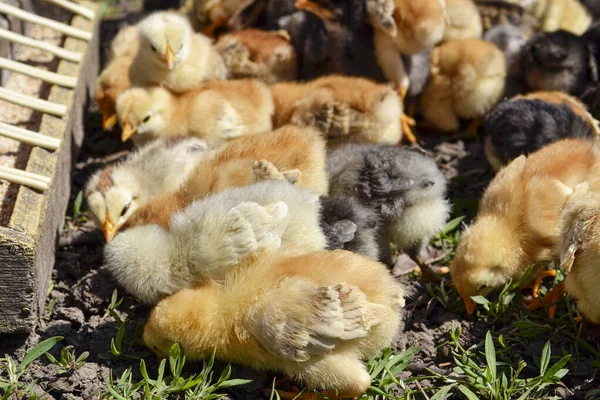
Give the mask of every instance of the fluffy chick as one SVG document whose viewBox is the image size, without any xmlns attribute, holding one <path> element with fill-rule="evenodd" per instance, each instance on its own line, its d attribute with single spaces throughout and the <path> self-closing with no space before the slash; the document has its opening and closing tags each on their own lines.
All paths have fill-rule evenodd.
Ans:
<svg viewBox="0 0 600 400">
<path fill-rule="evenodd" d="M 356 142 L 397 144 L 402 138 L 401 118 L 403 114 L 403 103 L 399 96 L 389 87 L 364 78 L 348 77 L 333 75 L 305 83 L 288 82 L 272 85 L 271 90 L 275 105 L 274 127 L 281 126 L 289 123 L 300 126 L 313 126 L 322 131 L 328 138 L 330 142 Z"/>
<path fill-rule="evenodd" d="M 445 197 L 446 191 L 446 182 L 441 172 L 433 159 L 417 149 L 385 145 L 347 145 L 334 150 L 328 159 L 327 168 L 329 175 L 331 196 L 352 196 L 358 198 L 362 203 L 377 210 L 384 224 L 383 228 L 387 234 L 389 241 L 397 245 L 399 250 L 405 252 L 414 257 L 418 257 L 420 252 L 429 241 L 444 226 L 449 214 L 449 204 Z"/>
<path fill-rule="evenodd" d="M 533 90 L 563 91 L 576 96 L 580 95 L 590 84 L 598 80 L 598 68 L 593 49 L 585 35 L 581 37 L 562 30 L 550 33 L 541 33 L 534 36 L 523 48 L 520 60 L 520 67 L 523 71 L 524 80 L 528 87 Z"/>
<path fill-rule="evenodd" d="M 215 47 L 223 59 L 226 67 L 228 69 L 230 78 L 238 79 L 243 78 L 256 78 L 266 83 L 271 84 L 277 82 L 294 80 L 297 74 L 296 59 L 296 53 L 294 47 L 290 42 L 290 35 L 285 31 L 267 31 L 255 29 L 246 29 L 241 31 L 229 33 L 220 37 Z"/>
<path fill-rule="evenodd" d="M 150 15 L 139 23 L 140 35 L 140 46 L 129 71 L 129 78 L 133 86 L 162 85 L 175 92 L 183 92 L 196 89 L 204 82 L 208 80 L 219 80 L 227 78 L 227 71 L 221 57 L 212 46 L 211 40 L 201 34 L 195 34 L 188 20 L 180 14 L 171 12 L 163 12 Z"/>
<path fill-rule="evenodd" d="M 401 92 L 404 97 L 409 85 L 401 55 L 412 55 L 433 47 L 443 39 L 446 27 L 446 16 L 445 3 L 440 0 L 367 0 L 367 7 L 368 15 L 371 23 L 375 28 L 374 35 L 375 53 L 378 63 L 387 79 L 393 83 Z"/>
<path fill-rule="evenodd" d="M 162 193 L 176 191 L 206 154 L 207 146 L 205 141 L 194 138 L 171 137 L 173 138 L 161 139 L 133 153 L 124 161 L 116 165 L 110 166 L 92 175 L 86 184 L 84 194 L 87 203 L 97 224 L 103 229 L 106 240 L 110 241 L 120 227 L 135 213 L 137 209 Z"/>
<path fill-rule="evenodd" d="M 255 2 L 255 0 L 192 0 L 194 13 L 200 27 L 202 27 L 204 34 L 210 36 L 214 36 L 216 32 L 220 27 L 227 26 L 230 19 L 250 4 Z"/>
<path fill-rule="evenodd" d="M 545 32 L 553 32 L 559 30 L 564 30 L 579 35 L 585 32 L 592 22 L 592 18 L 586 7 L 578 0 L 537 0 L 532 8 L 533 13 L 541 22 L 541 30 Z"/>
<path fill-rule="evenodd" d="M 311 190 L 318 194 L 325 195 L 329 191 L 325 167 L 326 148 L 324 139 L 315 129 L 286 126 L 271 132 L 258 135 L 244 136 L 227 144 L 219 150 L 215 151 L 198 165 L 178 191 L 166 194 L 149 203 L 129 219 L 128 227 L 153 223 L 168 227 L 170 218 L 173 213 L 186 207 L 194 201 L 232 187 L 239 187 L 254 183 L 258 180 L 283 178 L 270 176 L 271 168 L 293 175 L 296 186 Z"/>
<path fill-rule="evenodd" d="M 362 360 L 370 358 L 392 343 L 398 334 L 404 289 L 389 273 L 384 265 L 358 255 L 343 251 L 317 252 L 294 257 L 279 255 L 257 257 L 245 263 L 219 285 L 213 283 L 192 289 L 185 289 L 159 303 L 153 311 L 144 329 L 143 340 L 158 356 L 167 356 L 172 343 L 180 343 L 189 359 L 206 359 L 216 349 L 216 358 L 264 370 L 279 371 L 313 389 L 319 389 L 330 398 L 357 397 L 369 387 L 371 379 Z"/>
<path fill-rule="evenodd" d="M 319 224 L 319 204 L 318 195 L 281 181 L 267 181 L 240 188 L 232 188 L 193 203 L 184 210 L 172 216 L 169 230 L 154 224 L 135 227 L 117 235 L 105 248 L 106 264 L 119 283 L 140 301 L 151 304 L 185 287 L 191 287 L 198 283 L 213 280 L 222 281 L 231 270 L 238 267 L 250 254 L 264 250 L 285 251 L 292 249 L 298 253 L 322 250 L 326 248 L 326 239 Z"/>
<path fill-rule="evenodd" d="M 475 305 L 470 296 L 485 295 L 495 289 L 501 288 L 510 280 L 518 280 L 528 266 L 535 264 L 540 267 L 557 257 L 556 246 L 560 238 L 559 220 L 561 212 L 567 198 L 577 184 L 587 181 L 593 190 L 600 190 L 600 151 L 596 140 L 566 139 L 546 146 L 528 156 L 519 156 L 499 172 L 484 193 L 475 222 L 463 232 L 451 269 L 453 282 L 465 302 L 469 314 L 474 311 Z"/>
<path fill-rule="evenodd" d="M 379 260 L 381 254 L 378 241 L 380 234 L 380 225 L 379 216 L 376 211 L 361 204 L 358 200 L 350 197 L 321 198 L 321 226 L 327 239 L 328 244 L 327 249 L 332 250 L 343 249 L 364 255 L 374 260 Z"/>
<path fill-rule="evenodd" d="M 266 85 L 257 80 L 233 80 L 229 81 L 214 81 L 203 84 L 200 89 L 176 95 L 161 87 L 141 88 L 131 88 L 117 99 L 117 115 L 123 128 L 122 141 L 132 138 L 135 144 L 139 146 L 161 137 L 176 136 L 193 136 L 204 139 L 211 148 L 218 147 L 226 142 L 244 135 L 271 131 L 272 127 L 272 116 L 274 112 L 274 106 L 270 90 Z"/>
<path fill-rule="evenodd" d="M 447 41 L 461 39 L 479 39 L 482 37 L 483 29 L 481 17 L 478 9 L 473 0 L 445 0 L 447 17 L 447 24 L 443 38 L 443 41 Z"/>
<path fill-rule="evenodd" d="M 600 217 L 597 212 L 600 207 L 600 198 L 597 193 L 591 192 L 588 183 L 582 183 L 576 187 L 567 200 L 567 204 L 561 216 L 561 238 L 558 248 L 560 255 L 561 265 L 567 274 L 564 283 L 566 292 L 577 300 L 577 307 L 593 324 L 600 324 L 600 298 L 598 294 L 597 280 L 598 272 L 598 262 L 600 255 L 600 247 L 598 243 L 600 224 Z"/>
<path fill-rule="evenodd" d="M 460 125 L 460 119 L 472 119 L 484 116 L 500 99 L 504 91 L 506 73 L 506 63 L 504 55 L 500 49 L 491 43 L 480 40 L 465 39 L 447 42 L 433 50 L 430 57 L 430 76 L 420 100 L 423 117 L 436 128 L 443 131 L 453 131 L 458 129 Z"/>
<path fill-rule="evenodd" d="M 522 154 L 527 155 L 549 144 L 568 137 L 579 138 L 594 138 L 598 133 L 598 125 L 588 112 L 583 104 L 576 99 L 563 93 L 557 92 L 537 92 L 524 96 L 519 96 L 501 103 L 490 112 L 486 116 L 480 132 L 484 142 L 485 154 L 493 168 L 497 170 Z"/>
</svg>

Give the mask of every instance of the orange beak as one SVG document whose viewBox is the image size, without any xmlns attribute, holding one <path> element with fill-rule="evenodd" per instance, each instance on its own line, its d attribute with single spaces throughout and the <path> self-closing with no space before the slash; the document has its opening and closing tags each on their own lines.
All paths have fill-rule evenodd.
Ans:
<svg viewBox="0 0 600 400">
<path fill-rule="evenodd" d="M 175 55 L 172 50 L 169 44 L 167 44 L 166 51 L 163 59 L 169 70 L 173 70 L 175 63 Z"/>
<path fill-rule="evenodd" d="M 137 133 L 137 129 L 132 126 L 130 122 L 126 121 L 123 126 L 121 138 L 122 142 L 126 142 L 130 137 Z"/>
<path fill-rule="evenodd" d="M 116 124 L 118 120 L 116 114 L 108 115 L 110 114 L 104 113 L 103 114 L 103 119 L 102 124 L 103 130 L 107 131 L 112 130 L 112 129 Z"/>
<path fill-rule="evenodd" d="M 110 220 L 107 214 L 103 225 L 103 229 L 104 235 L 106 242 L 110 242 L 115 235 L 116 233 L 116 229 L 112 222 Z"/>
<path fill-rule="evenodd" d="M 336 15 L 330 10 L 322 6 L 311 0 L 297 0 L 294 6 L 298 9 L 308 11 L 313 13 L 319 17 L 323 19 L 332 20 L 336 19 Z"/>
<path fill-rule="evenodd" d="M 466 310 L 469 315 L 472 315 L 476 307 L 477 303 L 474 302 L 471 298 L 466 296 L 462 296 L 464 303 L 465 301 Z"/>
</svg>

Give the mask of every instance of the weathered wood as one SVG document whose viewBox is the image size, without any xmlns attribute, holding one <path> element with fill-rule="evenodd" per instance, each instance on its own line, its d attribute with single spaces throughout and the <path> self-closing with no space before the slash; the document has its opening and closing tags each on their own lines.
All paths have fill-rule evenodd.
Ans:
<svg viewBox="0 0 600 400">
<path fill-rule="evenodd" d="M 85 54 L 81 64 L 64 61 L 60 62 L 57 73 L 78 77 L 77 87 L 73 90 L 56 86 L 52 88 L 48 100 L 54 103 L 67 105 L 67 116 L 61 119 L 50 115 L 43 115 L 39 133 L 61 139 L 61 147 L 53 153 L 41 148 L 33 148 L 25 171 L 53 178 L 47 192 L 41 193 L 26 187 L 20 187 L 15 206 L 8 227 L 0 229 L 0 310 L 0 333 L 14 333 L 27 332 L 35 326 L 39 315 L 43 311 L 50 277 L 54 262 L 57 234 L 64 224 L 64 217 L 70 193 L 70 177 L 71 167 L 83 140 L 83 117 L 85 108 L 93 89 L 98 67 L 98 29 L 100 16 L 96 12 L 96 18 L 92 21 L 77 15 L 72 19 L 71 26 L 93 32 L 92 39 L 88 42 L 70 38 L 65 39 L 65 49 Z M 93 2 L 84 2 L 86 6 L 98 10 Z"/>
</svg>

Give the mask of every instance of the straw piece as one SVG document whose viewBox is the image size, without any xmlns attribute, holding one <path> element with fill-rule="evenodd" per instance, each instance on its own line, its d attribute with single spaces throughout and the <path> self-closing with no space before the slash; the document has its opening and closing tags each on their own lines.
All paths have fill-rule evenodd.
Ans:
<svg viewBox="0 0 600 400">
<path fill-rule="evenodd" d="M 51 181 L 51 179 L 47 177 L 38 174 L 32 173 L 18 169 L 10 167 L 0 165 L 0 171 L 2 171 L 10 173 L 26 178 L 37 180 L 41 182 L 48 183 L 48 185 Z"/>
<path fill-rule="evenodd" d="M 58 22 L 48 18 L 41 17 L 29 12 L 28 12 L 0 1 L 0 13 L 7 14 L 26 21 L 48 27 L 69 36 L 83 40 L 89 41 L 92 37 L 92 33 L 87 31 L 82 30 L 63 23 Z"/>
<path fill-rule="evenodd" d="M 73 89 L 77 84 L 77 78 L 75 77 L 67 76 L 44 70 L 18 62 L 10 60 L 6 58 L 0 57 L 0 69 L 6 69 L 48 82 L 49 83 Z"/>
<path fill-rule="evenodd" d="M 13 171 L 9 171 L 2 169 L 0 171 L 0 179 L 2 179 L 14 183 L 28 186 L 37 190 L 44 191 L 48 189 L 49 184 L 36 179 L 32 179 L 21 175 L 17 173 L 15 173 L 16 169 L 10 168 L 6 168 Z"/>
<path fill-rule="evenodd" d="M 58 57 L 69 61 L 78 63 L 82 61 L 83 55 L 54 45 L 40 40 L 27 37 L 2 28 L 0 28 L 0 38 L 26 46 L 36 48 L 50 53 Z"/>
<path fill-rule="evenodd" d="M 24 129 L 16 127 L 0 122 L 0 136 L 4 136 L 19 141 L 44 148 L 52 151 L 58 149 L 60 145 L 60 140 L 52 137 L 47 136 Z"/>
<path fill-rule="evenodd" d="M 81 5 L 74 3 L 70 1 L 62 0 L 44 0 L 50 3 L 54 4 L 67 10 L 80 15 L 90 20 L 92 20 L 95 16 L 95 12 L 92 10 Z"/>
<path fill-rule="evenodd" d="M 0 87 L 0 100 L 2 100 L 28 108 L 44 113 L 54 115 L 58 117 L 62 117 L 66 115 L 67 109 L 65 105 L 54 103 L 10 90 Z"/>
</svg>

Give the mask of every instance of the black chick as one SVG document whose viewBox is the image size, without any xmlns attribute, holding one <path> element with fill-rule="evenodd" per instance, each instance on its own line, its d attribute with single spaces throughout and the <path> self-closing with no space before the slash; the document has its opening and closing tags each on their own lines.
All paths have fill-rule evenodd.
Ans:
<svg viewBox="0 0 600 400">
<path fill-rule="evenodd" d="M 525 84 L 533 90 L 563 91 L 577 96 L 584 92 L 587 87 L 598 80 L 598 71 L 594 48 L 588 40 L 594 35 L 595 31 L 590 31 L 581 37 L 566 31 L 560 30 L 554 32 L 537 34 L 524 46 L 520 60 Z"/>
<path fill-rule="evenodd" d="M 499 169 L 521 155 L 527 155 L 553 142 L 566 138 L 591 138 L 596 135 L 594 129 L 589 122 L 574 112 L 568 104 L 554 104 L 536 99 L 519 98 L 500 103 L 492 111 L 488 113 L 480 129 L 480 134 L 483 140 L 486 157 L 495 170 Z"/>
<path fill-rule="evenodd" d="M 380 235 L 380 226 L 378 213 L 370 208 L 363 205 L 357 200 L 351 197 L 338 197 L 334 198 L 321 198 L 321 226 L 328 241 L 328 250 L 343 249 L 364 255 L 375 260 L 380 260 L 380 256 L 386 253 L 385 249 L 381 252 L 378 243 Z"/>
<path fill-rule="evenodd" d="M 328 169 L 330 184 L 330 194 L 337 197 L 352 196 L 360 200 L 364 205 L 374 208 L 381 218 L 384 230 L 389 240 L 397 246 L 399 251 L 405 252 L 416 259 L 428 242 L 445 225 L 449 212 L 449 204 L 445 198 L 446 190 L 446 181 L 433 159 L 418 149 L 388 145 L 346 145 L 338 148 L 332 152 L 328 160 Z"/>
</svg>

